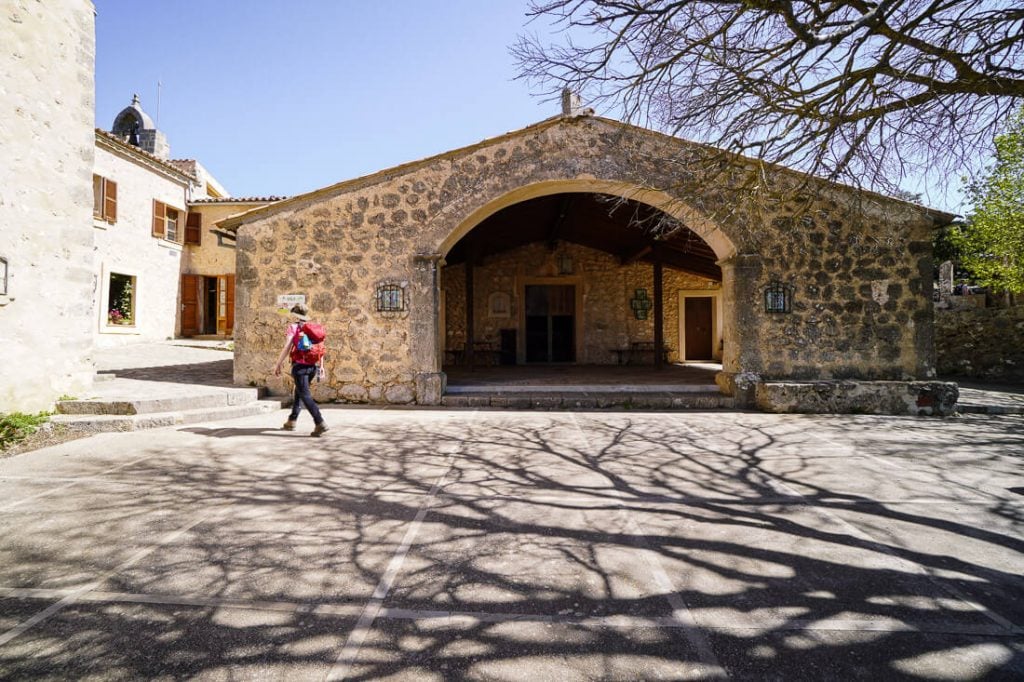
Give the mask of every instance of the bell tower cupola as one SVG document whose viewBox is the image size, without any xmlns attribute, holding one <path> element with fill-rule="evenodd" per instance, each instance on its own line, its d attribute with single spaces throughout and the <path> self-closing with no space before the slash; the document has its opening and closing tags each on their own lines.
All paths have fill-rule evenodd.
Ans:
<svg viewBox="0 0 1024 682">
<path fill-rule="evenodd" d="M 149 115 L 142 109 L 139 96 L 135 94 L 130 105 L 122 110 L 115 118 L 111 132 L 125 141 L 146 151 L 162 159 L 169 159 L 169 145 L 164 134 L 158 130 Z"/>
</svg>

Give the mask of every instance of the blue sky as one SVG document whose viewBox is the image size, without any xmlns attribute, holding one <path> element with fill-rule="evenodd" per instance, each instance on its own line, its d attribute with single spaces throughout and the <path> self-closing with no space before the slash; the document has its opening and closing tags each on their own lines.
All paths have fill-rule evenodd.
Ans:
<svg viewBox="0 0 1024 682">
<path fill-rule="evenodd" d="M 145 111 L 157 119 L 157 84 L 160 80 L 159 127 L 168 137 L 173 158 L 196 158 L 235 195 L 294 195 L 456 148 L 529 125 L 559 112 L 559 104 L 531 94 L 526 82 L 515 80 L 516 69 L 508 49 L 522 33 L 531 32 L 558 43 L 557 31 L 546 21 L 528 21 L 528 0 L 95 0 L 97 41 L 96 81 L 97 127 L 109 129 L 117 113 L 138 93 Z M 955 184 L 947 193 L 928 196 L 925 202 L 937 208 L 962 211 Z M 907 181 L 907 189 L 920 192 L 928 183 Z"/>
<path fill-rule="evenodd" d="M 157 118 L 157 84 L 160 80 L 159 127 L 168 137 L 173 158 L 197 158 L 235 195 L 296 194 L 465 145 L 534 123 L 559 112 L 559 105 L 531 95 L 525 82 L 514 80 L 515 67 L 508 50 L 522 31 L 548 30 L 536 22 L 526 27 L 527 0 L 362 1 L 352 0 L 218 0 L 97 0 L 96 126 L 108 130 L 117 114 L 137 92 L 147 113 Z"/>
</svg>

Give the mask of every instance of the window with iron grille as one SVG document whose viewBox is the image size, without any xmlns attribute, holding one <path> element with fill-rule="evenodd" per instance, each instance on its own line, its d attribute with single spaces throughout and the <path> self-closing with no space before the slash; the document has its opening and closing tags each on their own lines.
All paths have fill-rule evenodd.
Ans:
<svg viewBox="0 0 1024 682">
<path fill-rule="evenodd" d="M 406 308 L 404 287 L 396 283 L 385 283 L 377 285 L 376 292 L 376 310 L 379 312 L 397 312 L 404 311 Z"/>
<path fill-rule="evenodd" d="M 792 309 L 792 301 L 794 288 L 778 281 L 773 281 L 764 289 L 765 312 L 770 313 L 790 313 Z"/>
</svg>

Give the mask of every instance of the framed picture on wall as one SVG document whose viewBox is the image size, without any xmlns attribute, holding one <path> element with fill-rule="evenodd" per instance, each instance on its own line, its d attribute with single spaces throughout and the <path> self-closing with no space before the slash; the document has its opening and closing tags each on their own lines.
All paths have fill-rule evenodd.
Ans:
<svg viewBox="0 0 1024 682">
<path fill-rule="evenodd" d="M 489 317 L 498 318 L 508 318 L 511 314 L 511 295 L 505 292 L 495 292 L 490 295 L 488 299 L 488 313 Z"/>
</svg>

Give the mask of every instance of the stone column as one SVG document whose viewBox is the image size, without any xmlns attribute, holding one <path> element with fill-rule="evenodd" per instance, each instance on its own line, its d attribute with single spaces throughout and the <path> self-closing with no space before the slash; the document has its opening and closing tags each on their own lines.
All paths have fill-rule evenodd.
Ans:
<svg viewBox="0 0 1024 682">
<path fill-rule="evenodd" d="M 939 265 L 939 293 L 940 301 L 944 307 L 948 307 L 953 292 L 954 268 L 952 261 L 945 261 Z"/>
<path fill-rule="evenodd" d="M 656 260 L 653 265 L 654 322 L 654 366 L 658 369 L 663 368 L 664 340 L 663 272 L 663 267 L 660 260 Z"/>
<path fill-rule="evenodd" d="M 415 369 L 415 399 L 418 404 L 429 405 L 439 405 L 446 386 L 446 376 L 441 370 L 439 314 L 440 298 L 440 286 L 438 265 L 442 258 L 440 254 L 416 254 L 413 258 L 412 278 L 409 287 L 410 331 L 412 336 L 410 345 L 413 365 Z"/>
<path fill-rule="evenodd" d="M 724 393 L 735 396 L 738 407 L 753 407 L 753 393 L 764 367 L 759 331 L 760 319 L 758 306 L 763 306 L 763 293 L 761 285 L 762 261 L 759 254 L 738 254 L 728 259 L 718 262 L 723 274 L 723 371 L 716 377 L 716 381 Z"/>
</svg>

